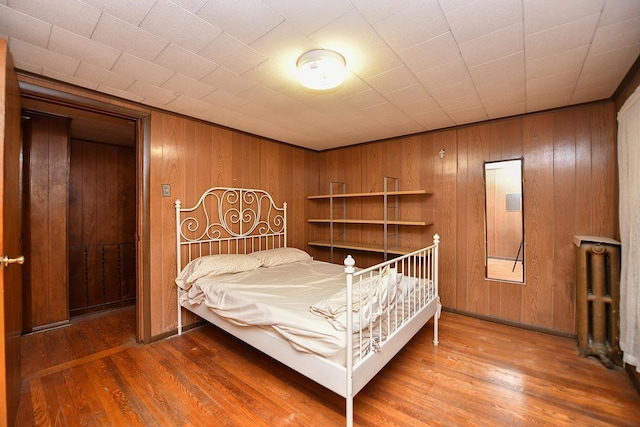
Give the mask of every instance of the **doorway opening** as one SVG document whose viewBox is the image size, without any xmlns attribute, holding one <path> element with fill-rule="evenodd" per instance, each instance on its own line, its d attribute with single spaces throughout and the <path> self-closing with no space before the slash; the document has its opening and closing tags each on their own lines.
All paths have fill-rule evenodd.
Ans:
<svg viewBox="0 0 640 427">
<path fill-rule="evenodd" d="M 130 117 L 101 110 L 23 94 L 22 101 L 24 144 L 23 198 L 25 202 L 25 245 L 31 252 L 29 268 L 31 272 L 25 279 L 23 321 L 25 332 L 33 332 L 69 324 L 74 318 L 103 311 L 126 308 L 128 317 L 137 303 L 137 259 L 136 255 L 138 182 L 137 133 L 139 117 Z M 49 228 L 58 230 L 58 234 L 43 234 L 33 231 L 42 225 L 35 215 L 40 215 Z M 56 195 L 46 199 L 47 208 L 57 202 L 57 211 L 42 212 L 43 194 Z M 136 340 L 140 339 L 136 323 L 122 322 L 131 329 L 127 332 Z M 42 265 L 46 265 L 47 278 L 35 281 L 33 275 L 42 274 Z M 64 183 L 53 180 L 51 171 L 64 174 Z M 39 292 L 44 282 L 48 289 L 43 295 Z M 53 154 L 42 160 L 41 153 Z M 56 289 L 64 296 L 56 295 Z"/>
</svg>

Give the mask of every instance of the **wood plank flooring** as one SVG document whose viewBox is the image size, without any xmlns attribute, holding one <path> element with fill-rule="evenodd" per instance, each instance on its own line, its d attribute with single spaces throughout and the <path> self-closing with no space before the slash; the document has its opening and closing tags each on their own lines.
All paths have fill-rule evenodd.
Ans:
<svg viewBox="0 0 640 427">
<path fill-rule="evenodd" d="M 214 327 L 207 325 L 153 344 L 138 345 L 133 342 L 134 309 L 128 308 L 73 321 L 69 327 L 23 337 L 23 380 L 18 425 L 85 426 L 137 425 L 142 426 L 338 426 L 344 424 L 344 400 Z M 431 321 L 392 362 L 357 395 L 355 402 L 355 424 L 365 426 L 640 426 L 640 397 L 622 368 L 607 370 L 596 358 L 579 358 L 575 340 L 553 336 L 444 312 L 440 322 L 440 346 L 432 345 L 433 330 Z"/>
</svg>

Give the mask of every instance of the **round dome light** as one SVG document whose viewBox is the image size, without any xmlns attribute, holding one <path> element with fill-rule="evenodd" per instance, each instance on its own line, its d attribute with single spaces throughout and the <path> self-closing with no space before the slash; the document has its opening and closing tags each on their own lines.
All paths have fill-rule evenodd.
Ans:
<svg viewBox="0 0 640 427">
<path fill-rule="evenodd" d="M 335 51 L 320 49 L 309 51 L 300 56 L 297 62 L 298 73 L 301 84 L 309 88 L 316 90 L 326 90 L 336 87 L 341 84 L 344 80 L 346 72 L 346 65 L 344 57 Z"/>
</svg>

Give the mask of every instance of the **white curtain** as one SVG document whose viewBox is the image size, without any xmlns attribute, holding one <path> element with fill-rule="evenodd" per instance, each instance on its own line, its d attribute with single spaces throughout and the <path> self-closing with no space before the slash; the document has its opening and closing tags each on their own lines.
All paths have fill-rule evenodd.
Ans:
<svg viewBox="0 0 640 427">
<path fill-rule="evenodd" d="M 618 114 L 618 145 L 620 234 L 622 256 L 621 260 L 620 307 L 620 346 L 624 353 L 624 362 L 634 366 L 640 372 L 640 219 L 640 86 L 625 103 Z"/>
</svg>

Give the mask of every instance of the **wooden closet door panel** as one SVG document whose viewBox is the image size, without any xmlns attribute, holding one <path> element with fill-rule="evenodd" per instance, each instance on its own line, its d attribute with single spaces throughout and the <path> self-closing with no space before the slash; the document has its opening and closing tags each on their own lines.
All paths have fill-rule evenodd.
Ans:
<svg viewBox="0 0 640 427">
<path fill-rule="evenodd" d="M 30 311 L 31 328 L 37 328 L 52 324 L 68 321 L 67 256 L 67 174 L 69 157 L 68 119 L 62 117 L 33 113 L 29 113 L 31 130 L 28 144 L 28 172 L 29 182 L 25 183 L 28 188 L 28 209 L 29 235 L 24 238 L 29 239 L 30 254 L 30 284 L 29 295 L 26 300 L 30 303 L 26 311 Z"/>
<path fill-rule="evenodd" d="M 29 166 L 30 178 L 28 184 L 29 188 L 28 195 L 29 199 L 28 206 L 28 222 L 30 226 L 29 245 L 30 250 L 26 256 L 29 260 L 30 272 L 30 298 L 31 328 L 38 327 L 50 323 L 50 318 L 48 304 L 48 296 L 49 258 L 48 254 L 49 230 L 49 177 L 47 172 L 49 160 L 49 144 L 48 137 L 50 129 L 48 121 L 40 116 L 32 116 L 30 123 L 32 129 L 29 144 Z"/>
</svg>

